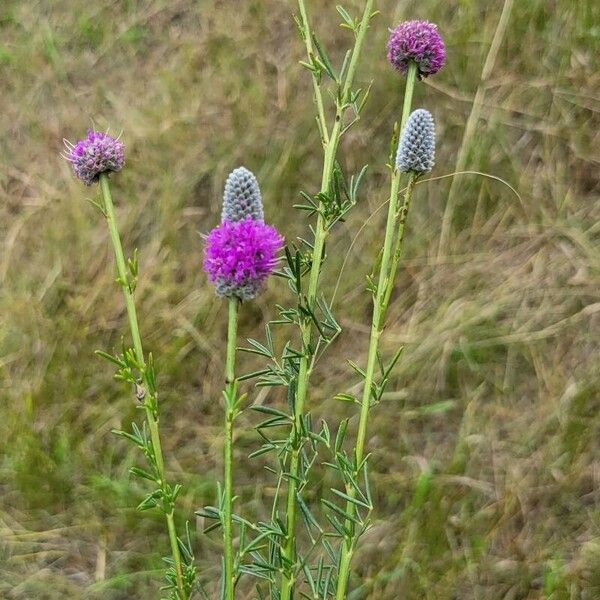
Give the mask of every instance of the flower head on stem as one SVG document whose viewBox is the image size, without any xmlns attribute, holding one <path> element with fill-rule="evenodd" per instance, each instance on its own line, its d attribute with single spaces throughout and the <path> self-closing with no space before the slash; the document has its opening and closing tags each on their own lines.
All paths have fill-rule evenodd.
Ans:
<svg viewBox="0 0 600 600">
<path fill-rule="evenodd" d="M 232 172 L 226 181 L 222 214 L 222 223 L 207 235 L 204 259 L 204 268 L 219 297 L 234 298 L 249 300 L 255 298 L 263 287 L 265 281 L 275 268 L 277 254 L 282 247 L 284 241 L 275 228 L 263 222 L 263 210 L 261 196 L 257 181 L 253 174 L 242 166 Z"/>
<path fill-rule="evenodd" d="M 88 131 L 87 137 L 74 144 L 64 141 L 68 153 L 63 157 L 71 163 L 75 175 L 88 186 L 99 180 L 102 200 L 102 204 L 94 203 L 101 209 L 106 221 L 114 253 L 118 276 L 117 281 L 122 288 L 133 345 L 133 349 L 125 349 L 122 355 L 110 355 L 104 352 L 98 353 L 118 367 L 117 378 L 134 385 L 137 398 L 145 410 L 148 435 L 145 428 L 143 435 L 137 426 L 132 426 L 132 433 L 115 430 L 114 432 L 136 445 L 148 460 L 149 470 L 136 469 L 133 473 L 139 477 L 153 481 L 157 488 L 148 494 L 139 506 L 143 509 L 159 507 L 165 516 L 171 549 L 170 566 L 166 573 L 170 598 L 178 600 L 188 600 L 193 587 L 196 573 L 190 544 L 181 541 L 177 534 L 174 516 L 174 503 L 181 486 L 167 483 L 159 430 L 157 393 L 152 356 L 147 357 L 144 352 L 134 297 L 135 280 L 137 276 L 137 257 L 126 262 L 107 175 L 122 169 L 124 162 L 124 144 L 105 133 Z M 185 554 L 180 550 L 185 545 Z"/>
<path fill-rule="evenodd" d="M 247 168 L 239 167 L 230 173 L 225 184 L 222 212 L 222 222 L 207 235 L 204 256 L 204 269 L 218 296 L 228 299 L 228 321 L 224 396 L 225 400 L 223 493 L 219 501 L 221 509 L 219 516 L 223 531 L 223 557 L 222 600 L 234 600 L 237 572 L 233 536 L 234 517 L 233 512 L 234 496 L 233 492 L 234 468 L 234 424 L 243 397 L 238 396 L 238 381 L 235 374 L 235 364 L 237 341 L 238 313 L 240 302 L 254 298 L 259 292 L 268 276 L 274 271 L 277 254 L 282 247 L 284 241 L 275 228 L 264 223 L 264 213 L 259 185 L 254 175 Z"/>
<path fill-rule="evenodd" d="M 394 67 L 405 75 L 407 74 L 409 62 L 414 61 L 417 66 L 417 75 L 419 79 L 435 74 L 444 66 L 446 58 L 445 46 L 436 25 L 426 21 L 413 20 L 404 22 L 391 31 L 387 47 L 389 61 Z"/>
<path fill-rule="evenodd" d="M 101 173 L 117 172 L 121 170 L 124 164 L 124 144 L 106 133 L 89 130 L 86 137 L 74 144 L 64 139 L 66 152 L 63 156 L 71 164 L 74 174 L 88 186 L 98 181 Z"/>
</svg>

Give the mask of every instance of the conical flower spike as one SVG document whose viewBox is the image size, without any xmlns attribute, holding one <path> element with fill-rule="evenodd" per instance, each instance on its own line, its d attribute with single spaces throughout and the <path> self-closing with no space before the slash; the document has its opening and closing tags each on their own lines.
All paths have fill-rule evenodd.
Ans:
<svg viewBox="0 0 600 600">
<path fill-rule="evenodd" d="M 431 171 L 434 165 L 435 149 L 435 130 L 433 116 L 426 109 L 418 109 L 410 114 L 399 145 L 396 164 L 398 169 L 403 172 L 412 172 L 420 175 Z"/>
<path fill-rule="evenodd" d="M 241 221 L 250 216 L 254 221 L 263 221 L 264 217 L 261 194 L 257 180 L 253 173 L 244 167 L 239 167 L 230 173 L 225 184 L 222 213 L 222 222 L 226 221 L 235 222 Z"/>
</svg>

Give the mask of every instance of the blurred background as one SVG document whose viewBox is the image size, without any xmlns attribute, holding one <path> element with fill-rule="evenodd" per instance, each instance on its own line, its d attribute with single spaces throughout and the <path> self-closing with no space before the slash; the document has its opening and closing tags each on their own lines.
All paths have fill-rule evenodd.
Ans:
<svg viewBox="0 0 600 600">
<path fill-rule="evenodd" d="M 376 513 L 355 562 L 352 599 L 600 599 L 600 376 L 598 346 L 600 331 L 600 133 L 600 4 L 589 0 L 457 0 L 453 2 L 379 0 L 357 79 L 373 86 L 363 118 L 345 139 L 339 157 L 348 173 L 370 164 L 359 204 L 331 238 L 322 286 L 329 295 L 340 280 L 334 308 L 345 331 L 314 372 L 309 408 L 332 425 L 355 414 L 354 407 L 333 401 L 334 394 L 360 389 L 347 360 L 364 361 L 371 307 L 364 283 L 382 238 L 384 209 L 364 223 L 386 199 L 389 186 L 386 165 L 393 122 L 400 116 L 404 80 L 388 66 L 384 55 L 389 26 L 417 17 L 438 23 L 448 49 L 448 66 L 416 88 L 414 107 L 426 106 L 437 118 L 438 148 L 434 177 L 465 170 L 486 172 L 511 184 L 472 174 L 441 178 L 418 186 L 410 215 L 406 250 L 382 348 L 386 357 L 406 347 L 384 400 L 372 413 L 370 444 Z M 144 343 L 157 359 L 164 444 L 170 478 L 184 483 L 177 517 L 190 520 L 202 580 L 215 583 L 220 569 L 220 532 L 203 535 L 193 510 L 213 502 L 221 467 L 221 395 L 226 306 L 215 298 L 201 270 L 201 237 L 219 221 L 222 188 L 228 171 L 241 164 L 255 171 L 261 184 L 268 217 L 290 240 L 308 230 L 303 214 L 290 210 L 302 190 L 315 194 L 320 182 L 321 157 L 308 74 L 298 64 L 305 52 L 293 22 L 296 2 L 276 0 L 97 0 L 1 0 L 0 17 L 0 598 L 23 600 L 157 598 L 167 540 L 160 515 L 134 510 L 147 488 L 127 475 L 139 455 L 109 432 L 140 418 L 130 389 L 112 380 L 112 367 L 94 355 L 94 349 L 118 350 L 127 325 L 104 222 L 89 202 L 99 190 L 80 185 L 61 156 L 63 137 L 75 141 L 90 127 L 123 134 L 127 165 L 111 183 L 127 253 L 139 248 L 141 277 L 137 293 Z M 273 496 L 273 479 L 260 460 L 246 457 L 260 445 L 249 410 L 240 420 L 237 442 L 240 507 L 249 517 L 263 516 Z M 274 304 L 293 302 L 283 282 L 274 279 L 265 294 L 242 308 L 241 336 L 262 339 L 264 322 L 276 316 Z M 331 2 L 307 1 L 314 27 L 338 65 L 350 41 Z M 282 394 L 246 386 L 251 401 L 279 405 Z M 442 220 L 450 194 L 454 209 L 447 241 L 440 247 Z M 240 371 L 250 371 L 261 362 L 241 354 Z M 344 7 L 358 15 L 363 2 L 345 0 Z M 321 492 L 317 470 L 314 491 Z"/>
</svg>

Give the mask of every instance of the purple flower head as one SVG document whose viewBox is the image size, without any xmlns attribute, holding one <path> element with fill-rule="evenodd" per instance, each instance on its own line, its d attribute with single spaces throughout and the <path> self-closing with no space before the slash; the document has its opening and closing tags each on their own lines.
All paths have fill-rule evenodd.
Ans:
<svg viewBox="0 0 600 600">
<path fill-rule="evenodd" d="M 207 237 L 204 260 L 204 270 L 215 287 L 216 294 L 221 297 L 236 297 L 242 300 L 248 300 L 256 297 L 268 276 L 274 271 L 276 263 L 276 255 L 282 247 L 284 240 L 273 227 L 248 217 L 238 222 L 225 221 L 211 231 Z"/>
<path fill-rule="evenodd" d="M 234 170 L 227 179 L 223 198 L 222 223 L 211 231 L 207 237 L 204 258 L 204 269 L 215 288 L 216 294 L 221 297 L 236 297 L 242 300 L 253 299 L 258 294 L 267 278 L 274 270 L 276 263 L 276 256 L 283 245 L 284 241 L 274 227 L 265 224 L 261 193 L 255 176 L 247 169 L 241 167 Z"/>
<path fill-rule="evenodd" d="M 101 173 L 115 172 L 120 171 L 124 164 L 124 145 L 119 141 L 106 133 L 89 130 L 86 137 L 74 145 L 65 140 L 66 153 L 65 157 L 71 164 L 75 175 L 88 186 L 97 181 Z"/>
<path fill-rule="evenodd" d="M 388 43 L 388 59 L 395 68 L 406 75 L 410 61 L 414 61 L 417 66 L 417 77 L 421 79 L 436 73 L 444 66 L 446 57 L 445 45 L 439 33 L 436 25 L 425 21 L 405 21 L 392 31 Z"/>
</svg>

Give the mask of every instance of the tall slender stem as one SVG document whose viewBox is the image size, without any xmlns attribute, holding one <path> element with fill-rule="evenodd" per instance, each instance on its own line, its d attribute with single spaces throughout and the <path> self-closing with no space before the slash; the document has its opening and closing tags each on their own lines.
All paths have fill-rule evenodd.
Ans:
<svg viewBox="0 0 600 600">
<path fill-rule="evenodd" d="M 239 300 L 233 296 L 229 299 L 228 310 L 228 324 L 226 366 L 225 372 L 226 384 L 225 398 L 226 404 L 224 431 L 225 436 L 224 449 L 224 482 L 223 515 L 224 565 L 223 581 L 224 585 L 224 600 L 233 600 L 235 579 L 234 568 L 232 504 L 233 504 L 233 425 L 236 409 L 237 383 L 235 377 L 235 359 L 237 335 L 238 313 Z"/>
<path fill-rule="evenodd" d="M 317 107 L 317 121 L 321 135 L 323 147 L 329 140 L 329 135 L 325 115 L 323 99 L 319 87 L 319 81 L 313 75 L 312 80 L 314 100 Z M 301 21 L 303 29 L 302 33 L 305 43 L 307 55 L 309 59 L 314 56 L 314 51 L 312 33 L 310 29 L 304 0 L 298 0 Z"/>
<path fill-rule="evenodd" d="M 296 518 L 296 497 L 299 477 L 300 455 L 302 440 L 302 420 L 304 416 L 304 408 L 310 376 L 310 348 L 312 336 L 312 321 L 305 318 L 301 325 L 302 349 L 294 408 L 294 421 L 292 433 L 292 447 L 290 459 L 286 505 L 286 536 L 282 549 L 281 600 L 291 600 L 295 581 L 294 565 L 296 558 L 295 538 Z M 343 118 L 349 96 L 353 83 L 366 32 L 372 15 L 374 0 L 367 0 L 352 52 L 346 76 L 342 86 L 341 98 L 336 107 L 335 122 L 330 135 L 326 134 L 327 129 L 324 119 L 322 97 L 318 83 L 313 77 L 313 83 L 324 147 L 324 159 L 320 193 L 328 194 L 333 174 L 336 154 L 343 128 Z M 308 288 L 306 299 L 308 309 L 312 311 L 315 307 L 318 282 L 327 232 L 325 220 L 320 209 L 317 219 Z M 312 51 L 312 39 L 304 0 L 298 0 L 299 7 L 309 58 Z"/>
<path fill-rule="evenodd" d="M 412 196 L 417 177 L 414 173 L 411 173 L 406 187 L 403 202 L 397 214 L 397 226 L 398 230 L 389 274 L 389 284 L 386 288 L 381 311 L 383 320 L 385 317 L 393 289 L 393 283 L 395 279 L 402 252 L 406 222 Z"/>
<path fill-rule="evenodd" d="M 414 86 L 416 81 L 417 71 L 417 64 L 412 61 L 409 64 L 407 73 L 402 115 L 400 129 L 400 136 L 402 133 L 410 115 L 414 90 Z"/>
<path fill-rule="evenodd" d="M 395 166 L 392 173 L 391 187 L 382 257 L 374 303 L 367 361 L 355 451 L 355 480 L 359 475 L 364 456 L 371 396 L 380 337 L 384 327 L 385 318 L 400 255 L 406 217 L 414 183 L 414 175 L 410 175 L 409 183 L 405 193 L 403 206 L 398 210 L 401 173 Z M 343 541 L 339 565 L 336 600 L 345 600 L 346 596 L 352 558 L 355 549 L 356 541 L 354 522 L 347 520 L 346 527 L 353 533 Z M 411 62 L 408 70 L 400 132 L 402 134 L 410 113 L 416 75 L 416 64 Z M 348 501 L 346 505 L 346 513 L 352 516 L 355 512 L 355 503 Z M 346 492 L 352 499 L 356 497 L 355 487 L 348 484 Z"/>
<path fill-rule="evenodd" d="M 146 372 L 146 363 L 140 333 L 132 287 L 130 283 L 117 223 L 107 174 L 100 174 L 100 183 L 103 199 L 103 205 L 115 257 L 118 275 L 118 280 L 123 290 L 130 330 L 133 341 L 136 358 L 143 376 Z M 154 397 L 152 405 L 147 400 L 144 404 L 159 481 L 157 483 L 164 492 L 167 488 L 163 456 L 158 427 L 158 418 Z M 181 600 L 187 600 L 188 596 L 184 587 L 182 564 L 177 537 L 172 506 L 165 512 L 173 562 L 175 569 L 178 595 Z"/>
</svg>

